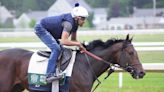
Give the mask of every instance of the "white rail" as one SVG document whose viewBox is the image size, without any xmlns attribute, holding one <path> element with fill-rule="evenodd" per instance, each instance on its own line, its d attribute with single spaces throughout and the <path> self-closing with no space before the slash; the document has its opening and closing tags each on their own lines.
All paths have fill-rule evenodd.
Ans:
<svg viewBox="0 0 164 92">
<path fill-rule="evenodd" d="M 136 42 L 132 43 L 134 44 L 136 50 L 139 51 L 164 51 L 164 42 Z M 0 48 L 15 48 L 13 47 L 20 48 L 32 48 L 30 49 L 34 48 L 36 49 L 39 48 L 46 48 L 45 44 L 44 44 L 41 42 L 23 42 L 25 43 L 22 42 L 20 43 L 0 43 Z"/>
<path fill-rule="evenodd" d="M 148 72 L 162 72 L 163 74 L 164 70 L 164 63 L 144 63 L 142 64 L 145 71 Z M 116 70 L 120 72 L 119 73 L 118 81 L 119 79 L 118 83 L 118 87 L 121 88 L 122 88 L 123 84 L 123 71 L 118 69 Z"/>
<path fill-rule="evenodd" d="M 78 35 L 110 35 L 115 34 L 113 35 L 118 34 L 164 34 L 164 30 L 162 29 L 146 29 L 130 30 L 94 30 L 90 29 L 92 30 L 84 30 L 78 31 Z M 36 36 L 34 32 L 34 30 L 32 27 L 31 29 L 29 28 L 25 29 L 0 29 L 0 37 L 27 37 Z"/>
</svg>

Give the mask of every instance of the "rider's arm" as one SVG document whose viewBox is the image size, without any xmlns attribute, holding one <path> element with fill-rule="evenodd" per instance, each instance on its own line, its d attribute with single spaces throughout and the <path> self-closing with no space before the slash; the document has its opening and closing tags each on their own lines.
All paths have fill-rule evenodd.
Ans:
<svg viewBox="0 0 164 92">
<path fill-rule="evenodd" d="M 69 46 L 80 46 L 81 44 L 81 43 L 77 41 L 69 40 L 69 33 L 67 31 L 63 31 L 62 34 L 61 40 L 61 44 Z"/>
<path fill-rule="evenodd" d="M 70 41 L 69 38 L 72 27 L 71 23 L 70 23 L 66 21 L 65 20 L 62 24 L 63 28 L 63 30 L 61 38 L 61 44 L 69 46 L 79 46 L 82 44 L 80 42 L 76 41 L 76 33 L 74 32 L 73 34 L 72 32 L 71 39 Z"/>
<path fill-rule="evenodd" d="M 69 40 L 70 32 L 72 28 L 72 27 L 71 23 L 67 22 L 63 22 L 63 30 L 61 38 L 61 42 L 60 40 L 61 44 L 68 46 L 78 46 L 82 51 L 86 50 L 80 42 L 76 41 L 76 32 L 73 32 L 71 36 L 71 40 Z"/>
</svg>

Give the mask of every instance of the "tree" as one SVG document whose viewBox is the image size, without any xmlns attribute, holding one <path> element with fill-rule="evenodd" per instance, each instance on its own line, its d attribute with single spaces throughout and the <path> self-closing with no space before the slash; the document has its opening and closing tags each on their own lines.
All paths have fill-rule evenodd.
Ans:
<svg viewBox="0 0 164 92">
<path fill-rule="evenodd" d="M 54 2 L 55 1 L 57 0 L 0 0 L 0 1 L 2 4 L 3 5 L 9 9 L 10 10 L 15 10 L 16 14 L 16 16 L 18 16 L 22 14 L 22 12 L 28 12 L 30 10 L 47 10 Z"/>
<path fill-rule="evenodd" d="M 46 10 L 57 0 L 36 0 L 37 3 L 40 10 Z"/>
<path fill-rule="evenodd" d="M 91 13 L 88 18 L 89 26 L 89 27 L 93 27 L 93 23 L 92 22 L 94 14 L 92 13 Z"/>
<path fill-rule="evenodd" d="M 110 7 L 110 17 L 119 17 L 120 15 L 120 7 L 119 0 L 110 0 L 110 5 L 109 3 Z"/>
<path fill-rule="evenodd" d="M 152 3 L 154 1 L 152 0 L 133 0 L 134 4 L 134 6 L 136 6 L 138 8 L 143 8 L 147 5 Z"/>
<path fill-rule="evenodd" d="M 84 0 L 93 7 L 107 7 L 108 5 L 108 0 Z"/>
<path fill-rule="evenodd" d="M 132 12 L 130 12 L 130 8 L 134 8 L 129 4 L 131 4 L 131 0 L 119 0 L 120 4 L 120 8 L 121 6 L 120 11 L 120 16 L 130 16 L 128 15 Z"/>
<path fill-rule="evenodd" d="M 36 20 L 34 19 L 32 19 L 29 24 L 29 25 L 32 29 L 35 25 L 36 23 Z"/>
<path fill-rule="evenodd" d="M 128 15 L 132 13 L 132 9 L 133 5 L 132 7 L 132 1 L 130 0 L 109 0 L 108 11 L 108 18 L 113 17 L 126 16 L 130 16 Z"/>
</svg>

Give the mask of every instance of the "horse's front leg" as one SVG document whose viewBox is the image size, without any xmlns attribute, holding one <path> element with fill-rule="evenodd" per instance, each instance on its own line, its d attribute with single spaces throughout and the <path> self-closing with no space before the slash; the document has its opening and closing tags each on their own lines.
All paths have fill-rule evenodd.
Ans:
<svg viewBox="0 0 164 92">
<path fill-rule="evenodd" d="M 18 84 L 17 84 L 13 87 L 11 92 L 22 92 L 26 89 L 20 84 L 22 83 Z"/>
</svg>

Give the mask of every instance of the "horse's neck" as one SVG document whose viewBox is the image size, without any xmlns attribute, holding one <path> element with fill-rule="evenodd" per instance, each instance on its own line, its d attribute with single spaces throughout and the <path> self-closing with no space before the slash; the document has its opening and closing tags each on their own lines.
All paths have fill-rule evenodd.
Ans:
<svg viewBox="0 0 164 92">
<path fill-rule="evenodd" d="M 98 77 L 103 73 L 109 68 L 109 65 L 105 63 L 102 61 L 92 60 L 91 62 L 93 71 L 94 71 L 97 77 Z M 111 48 L 107 48 L 109 49 L 106 49 L 94 52 L 92 52 L 96 55 L 109 62 L 111 62 L 113 56 L 113 52 Z"/>
</svg>

